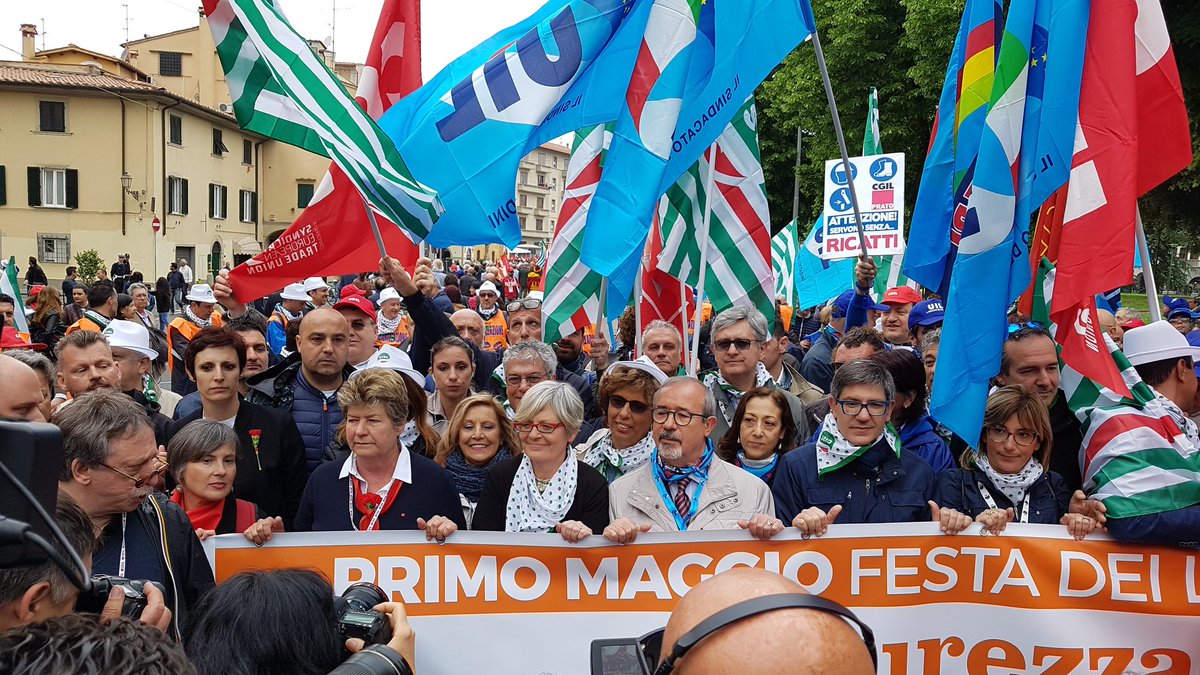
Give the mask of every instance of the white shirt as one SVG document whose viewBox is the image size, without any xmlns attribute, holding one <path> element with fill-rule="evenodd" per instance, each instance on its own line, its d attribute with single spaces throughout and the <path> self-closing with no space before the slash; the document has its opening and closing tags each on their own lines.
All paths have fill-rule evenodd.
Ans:
<svg viewBox="0 0 1200 675">
<path fill-rule="evenodd" d="M 190 266 L 185 265 L 178 268 L 178 271 L 182 274 L 184 282 L 188 284 L 192 283 L 194 278 L 193 276 L 193 272 Z"/>
<path fill-rule="evenodd" d="M 407 447 L 400 442 L 400 452 L 394 468 L 392 477 L 393 481 L 398 480 L 402 483 L 412 484 L 411 454 Z M 339 478 L 345 478 L 352 475 L 361 482 L 365 490 L 367 484 L 366 480 L 357 469 L 356 457 L 352 452 L 345 462 L 339 474 Z M 392 484 L 390 480 L 388 485 L 376 493 L 386 498 L 388 490 Z"/>
</svg>

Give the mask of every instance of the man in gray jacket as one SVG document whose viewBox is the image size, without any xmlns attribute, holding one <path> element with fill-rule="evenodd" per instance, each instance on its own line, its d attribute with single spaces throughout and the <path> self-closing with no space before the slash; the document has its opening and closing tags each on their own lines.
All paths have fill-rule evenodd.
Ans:
<svg viewBox="0 0 1200 675">
<path fill-rule="evenodd" d="M 631 543 L 640 532 L 657 531 L 710 530 L 745 528 L 754 536 L 766 539 L 781 531 L 784 525 L 775 518 L 773 498 L 765 482 L 715 456 L 713 444 L 709 437 L 716 425 L 717 405 L 712 393 L 696 379 L 676 376 L 664 382 L 654 397 L 652 433 L 657 444 L 650 461 L 610 484 L 610 523 L 603 536 L 617 543 Z"/>
</svg>

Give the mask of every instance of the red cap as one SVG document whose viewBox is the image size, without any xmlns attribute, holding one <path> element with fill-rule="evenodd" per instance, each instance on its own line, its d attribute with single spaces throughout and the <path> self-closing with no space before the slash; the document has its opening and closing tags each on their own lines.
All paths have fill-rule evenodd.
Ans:
<svg viewBox="0 0 1200 675">
<path fill-rule="evenodd" d="M 888 289 L 883 296 L 880 302 L 883 304 L 904 304 L 921 302 L 923 299 L 920 293 L 914 289 L 908 286 L 901 286 Z"/>
<path fill-rule="evenodd" d="M 343 296 L 338 302 L 333 305 L 334 309 L 352 308 L 362 312 L 372 319 L 372 321 L 376 321 L 376 312 L 374 304 L 363 295 L 351 292 L 347 293 L 343 290 Z M 347 287 L 347 291 L 351 287 Z"/>
<path fill-rule="evenodd" d="M 29 290 L 27 297 L 28 300 L 34 300 L 39 293 L 47 287 L 44 285 L 33 285 Z"/>
<path fill-rule="evenodd" d="M 48 345 L 41 343 L 30 343 L 24 340 L 15 327 L 5 326 L 0 333 L 0 349 L 30 348 L 39 351 L 45 350 Z"/>
<path fill-rule="evenodd" d="M 1146 325 L 1145 322 L 1140 319 L 1132 318 L 1121 324 L 1121 328 L 1126 329 L 1130 329 L 1142 327 Z"/>
</svg>

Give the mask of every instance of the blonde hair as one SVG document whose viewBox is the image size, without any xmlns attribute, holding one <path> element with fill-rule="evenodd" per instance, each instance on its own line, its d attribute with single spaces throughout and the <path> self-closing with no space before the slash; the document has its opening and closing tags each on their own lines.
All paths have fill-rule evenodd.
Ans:
<svg viewBox="0 0 1200 675">
<path fill-rule="evenodd" d="M 345 443 L 345 414 L 354 407 L 382 406 L 394 426 L 402 427 L 406 424 L 409 410 L 409 399 L 404 375 L 392 370 L 381 368 L 372 368 L 356 374 L 345 382 L 336 395 L 343 414 L 343 420 L 339 425 L 336 432 L 336 440 L 340 443 Z"/>
<path fill-rule="evenodd" d="M 1053 433 L 1047 408 L 1038 396 L 1021 385 L 1009 385 L 999 389 L 988 397 L 978 450 L 973 452 L 969 449 L 963 453 L 959 463 L 966 469 L 976 469 L 975 457 L 976 453 L 986 453 L 987 431 L 990 427 L 997 426 L 1003 427 L 1010 417 L 1016 416 L 1022 426 L 1034 432 L 1038 437 L 1040 444 L 1035 456 L 1043 466 L 1048 468 L 1048 463 L 1052 447 Z"/>
<path fill-rule="evenodd" d="M 496 417 L 500 431 L 500 447 L 506 447 L 513 456 L 521 455 L 521 450 L 519 438 L 500 403 L 491 394 L 476 394 L 464 399 L 459 403 L 450 419 L 446 432 L 438 445 L 435 461 L 445 467 L 447 457 L 459 447 L 458 439 L 467 414 L 475 407 L 488 408 Z"/>
</svg>

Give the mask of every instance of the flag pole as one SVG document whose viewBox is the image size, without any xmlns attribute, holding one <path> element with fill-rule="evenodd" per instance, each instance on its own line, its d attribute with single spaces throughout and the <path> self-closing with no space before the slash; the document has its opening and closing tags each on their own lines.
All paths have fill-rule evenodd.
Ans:
<svg viewBox="0 0 1200 675">
<path fill-rule="evenodd" d="M 792 223 L 798 222 L 798 213 L 800 198 L 800 190 L 799 175 L 801 168 L 803 129 L 802 125 L 798 124 L 796 144 L 796 157 L 793 181 Z"/>
<path fill-rule="evenodd" d="M 608 331 L 604 330 L 608 325 L 607 309 L 606 305 L 607 301 L 607 295 L 608 277 L 602 277 L 599 292 L 598 324 L 596 328 L 597 336 L 603 334 L 607 337 Z"/>
<path fill-rule="evenodd" d="M 705 201 L 704 212 L 702 222 L 701 235 L 698 239 L 700 250 L 699 270 L 697 286 L 697 305 L 695 311 L 695 329 L 692 340 L 691 359 L 689 363 L 689 376 L 696 377 L 699 365 L 699 344 L 705 281 L 707 262 L 708 244 L 712 206 L 714 198 L 713 191 L 715 180 L 716 142 L 714 142 L 708 151 L 708 170 L 704 195 Z M 682 307 L 686 308 L 686 301 Z"/>
<path fill-rule="evenodd" d="M 1149 312 L 1152 322 L 1161 320 L 1161 305 L 1152 268 L 1149 250 L 1139 206 L 1136 213 L 1136 241 L 1140 254 L 1143 270 L 1143 278 L 1149 306 Z"/>
<path fill-rule="evenodd" d="M 845 137 L 837 107 L 825 59 L 818 33 L 814 26 L 811 36 L 817 61 L 822 78 L 834 125 L 834 129 L 840 152 L 847 181 L 847 185 L 855 218 L 861 253 L 861 257 L 864 261 L 869 257 L 858 198 L 856 192 Z"/>
<path fill-rule="evenodd" d="M 379 226 L 374 213 L 364 198 L 362 200 L 368 217 L 372 231 L 382 258 L 386 258 L 387 254 Z"/>
</svg>

